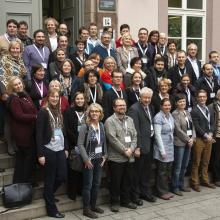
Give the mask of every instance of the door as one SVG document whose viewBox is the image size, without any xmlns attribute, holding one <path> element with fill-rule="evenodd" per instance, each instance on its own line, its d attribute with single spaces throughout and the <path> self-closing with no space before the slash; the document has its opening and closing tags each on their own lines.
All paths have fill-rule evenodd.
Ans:
<svg viewBox="0 0 220 220">
<path fill-rule="evenodd" d="M 0 30 L 0 34 L 3 34 L 6 30 L 6 24 L 7 20 L 12 18 L 18 21 L 18 22 L 23 20 L 27 22 L 29 26 L 29 35 L 32 36 L 33 32 L 34 31 L 42 27 L 42 0 L 1 0 L 0 3 L 0 13 L 1 17 L 0 22 L 0 27 L 2 27 Z"/>
</svg>

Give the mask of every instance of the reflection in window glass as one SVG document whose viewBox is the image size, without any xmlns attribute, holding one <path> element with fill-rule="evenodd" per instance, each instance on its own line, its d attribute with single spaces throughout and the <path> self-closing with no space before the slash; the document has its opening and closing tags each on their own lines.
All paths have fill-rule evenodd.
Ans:
<svg viewBox="0 0 220 220">
<path fill-rule="evenodd" d="M 187 39 L 187 45 L 189 45 L 191 43 L 195 43 L 197 45 L 198 49 L 198 59 L 201 60 L 202 58 L 202 40 L 197 39 L 199 40 L 195 39 Z"/>
<path fill-rule="evenodd" d="M 202 9 L 203 7 L 203 0 L 187 0 L 187 8 L 194 9 Z"/>
<path fill-rule="evenodd" d="M 187 17 L 187 37 L 198 37 L 198 38 L 202 37 L 202 17 Z"/>
<path fill-rule="evenodd" d="M 177 50 L 181 50 L 183 48 L 181 46 L 182 42 L 181 38 L 169 38 L 169 41 L 174 41 L 175 42 L 177 46 Z"/>
<path fill-rule="evenodd" d="M 182 17 L 180 16 L 176 16 L 170 15 L 172 16 L 168 16 L 168 36 L 171 37 L 181 37 L 182 33 Z"/>
<path fill-rule="evenodd" d="M 168 3 L 168 7 L 170 7 L 181 8 L 182 6 L 182 0 L 169 0 Z"/>
</svg>

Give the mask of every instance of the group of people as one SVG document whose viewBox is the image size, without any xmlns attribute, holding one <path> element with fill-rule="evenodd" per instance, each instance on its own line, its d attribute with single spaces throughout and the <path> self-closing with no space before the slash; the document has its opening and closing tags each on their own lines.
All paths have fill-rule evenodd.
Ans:
<svg viewBox="0 0 220 220">
<path fill-rule="evenodd" d="M 70 33 L 66 24 L 57 22 L 54 18 L 46 18 L 45 23 L 45 30 L 36 30 L 31 38 L 27 35 L 28 25 L 25 21 L 18 22 L 13 19 L 7 21 L 5 34 L 0 37 L 0 133 L 7 142 L 9 155 L 16 156 L 13 183 L 31 182 L 35 186 L 36 180 L 37 163 L 44 169 L 44 197 L 48 216 L 59 218 L 66 216 L 57 209 L 54 193 L 62 183 L 67 182 L 67 194 L 70 199 L 75 200 L 77 195 L 81 193 L 83 198 L 83 214 L 88 217 L 95 218 L 104 211 L 96 205 L 104 169 L 110 193 L 110 208 L 112 212 L 118 212 L 121 206 L 133 209 L 143 205 L 143 201 L 156 202 L 155 195 L 165 200 L 172 199 L 173 195 L 183 196 L 183 192 L 192 190 L 183 182 L 187 168 L 191 176 L 191 186 L 194 191 L 201 192 L 200 184 L 210 188 L 220 187 L 220 153 L 219 149 L 220 135 L 220 76 L 219 55 L 217 51 L 209 52 L 209 61 L 202 66 L 197 57 L 198 49 L 196 43 L 190 43 L 186 51 L 177 49 L 175 41 L 169 41 L 164 33 L 154 30 L 149 33 L 145 27 L 139 29 L 137 43 L 131 38 L 129 24 L 120 25 L 120 36 L 115 42 L 112 27 L 105 27 L 99 40 L 97 25 L 92 23 L 79 29 L 79 36 L 74 45 L 69 44 Z M 79 155 L 83 163 L 82 171 L 74 170 L 71 165 L 73 152 Z M 208 171 L 210 166 L 213 183 L 210 182 Z M 5 171 L 0 166 L 0 172 Z"/>
</svg>

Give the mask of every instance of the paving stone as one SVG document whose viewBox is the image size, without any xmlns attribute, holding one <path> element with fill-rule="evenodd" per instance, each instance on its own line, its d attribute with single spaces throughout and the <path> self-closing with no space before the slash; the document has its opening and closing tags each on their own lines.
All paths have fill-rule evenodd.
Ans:
<svg viewBox="0 0 220 220">
<path fill-rule="evenodd" d="M 181 212 L 183 211 L 179 208 L 181 207 L 173 207 L 166 209 L 162 209 L 161 211 L 161 209 L 157 211 L 154 212 L 158 214 L 160 214 L 158 215 L 165 216 L 170 214 L 179 213 L 177 212 Z"/>
</svg>

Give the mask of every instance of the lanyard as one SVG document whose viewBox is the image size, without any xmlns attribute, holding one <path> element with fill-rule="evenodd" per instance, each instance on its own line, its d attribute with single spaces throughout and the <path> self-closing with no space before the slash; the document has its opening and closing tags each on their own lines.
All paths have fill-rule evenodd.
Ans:
<svg viewBox="0 0 220 220">
<path fill-rule="evenodd" d="M 155 54 L 159 53 L 158 52 L 157 47 L 156 43 L 154 47 L 155 47 Z"/>
<path fill-rule="evenodd" d="M 8 42 L 9 43 L 10 43 L 10 39 L 9 41 L 7 34 L 5 32 L 4 36 Z"/>
<path fill-rule="evenodd" d="M 100 145 L 100 138 L 101 136 L 100 131 L 100 127 L 98 123 L 98 131 L 97 133 L 95 127 L 91 124 L 92 127 L 95 132 L 96 140 L 97 138 L 98 145 Z"/>
<path fill-rule="evenodd" d="M 90 52 L 89 47 L 88 40 L 86 44 L 85 52 L 89 55 Z"/>
<path fill-rule="evenodd" d="M 187 129 L 190 129 L 190 125 L 189 118 L 187 116 L 185 111 L 183 111 L 187 125 Z"/>
<path fill-rule="evenodd" d="M 80 58 L 76 57 L 76 58 L 77 59 L 82 66 L 83 63 Z"/>
<path fill-rule="evenodd" d="M 95 84 L 95 92 L 93 97 L 93 94 L 90 88 L 89 89 L 90 95 L 93 101 L 93 103 L 96 103 L 97 91 L 97 87 Z"/>
<path fill-rule="evenodd" d="M 121 89 L 120 88 L 121 94 L 121 95 L 120 97 L 118 93 L 113 86 L 112 87 L 113 92 L 114 91 L 118 98 L 123 98 L 123 93 Z"/>
<path fill-rule="evenodd" d="M 186 88 L 187 97 L 189 106 L 191 106 L 191 94 L 188 88 Z"/>
<path fill-rule="evenodd" d="M 42 99 L 43 97 L 43 83 L 42 81 L 39 85 L 34 79 L 35 85 L 36 85 L 41 97 Z"/>
<path fill-rule="evenodd" d="M 85 114 L 83 113 L 81 117 L 80 116 L 78 112 L 76 110 L 75 112 L 76 114 L 80 123 L 82 123 L 82 120 Z"/>
<path fill-rule="evenodd" d="M 42 59 L 43 62 L 45 62 L 45 56 L 44 45 L 43 47 L 42 51 L 43 49 L 43 55 L 41 54 L 39 50 L 34 43 L 34 46 L 38 53 Z"/>
<path fill-rule="evenodd" d="M 178 69 L 180 77 L 182 77 L 183 74 L 181 72 L 179 66 Z M 184 75 L 186 72 L 186 68 L 184 68 Z"/>
<path fill-rule="evenodd" d="M 213 79 L 211 83 L 210 82 L 205 76 L 205 79 L 212 92 L 213 92 L 214 86 L 214 84 Z"/>
<path fill-rule="evenodd" d="M 49 108 L 47 108 L 47 110 L 48 112 L 55 124 L 56 126 L 56 122 L 58 125 L 58 116 L 55 121 L 55 119 Z"/>
<path fill-rule="evenodd" d="M 210 114 L 208 109 L 205 105 L 205 107 L 208 112 L 208 117 L 197 103 L 198 110 L 199 109 L 203 115 L 208 121 L 209 124 L 208 125 L 210 130 Z"/>
<path fill-rule="evenodd" d="M 171 65 L 172 67 L 175 66 L 176 62 L 176 54 L 173 54 L 173 57 L 170 53 Z"/>
<path fill-rule="evenodd" d="M 150 122 L 152 125 L 152 120 L 151 116 L 148 105 L 145 109 L 145 112 L 147 109 L 147 113 L 149 117 Z"/>
<path fill-rule="evenodd" d="M 134 93 L 137 100 L 138 101 L 139 101 L 139 97 L 136 92 L 134 88 L 133 89 Z M 140 95 L 140 88 L 138 88 L 139 93 Z"/>
<path fill-rule="evenodd" d="M 147 46 L 145 50 L 143 50 L 143 49 L 139 43 L 140 42 L 137 43 L 140 50 L 143 56 L 144 55 L 145 55 L 148 49 L 148 48 Z"/>
</svg>

